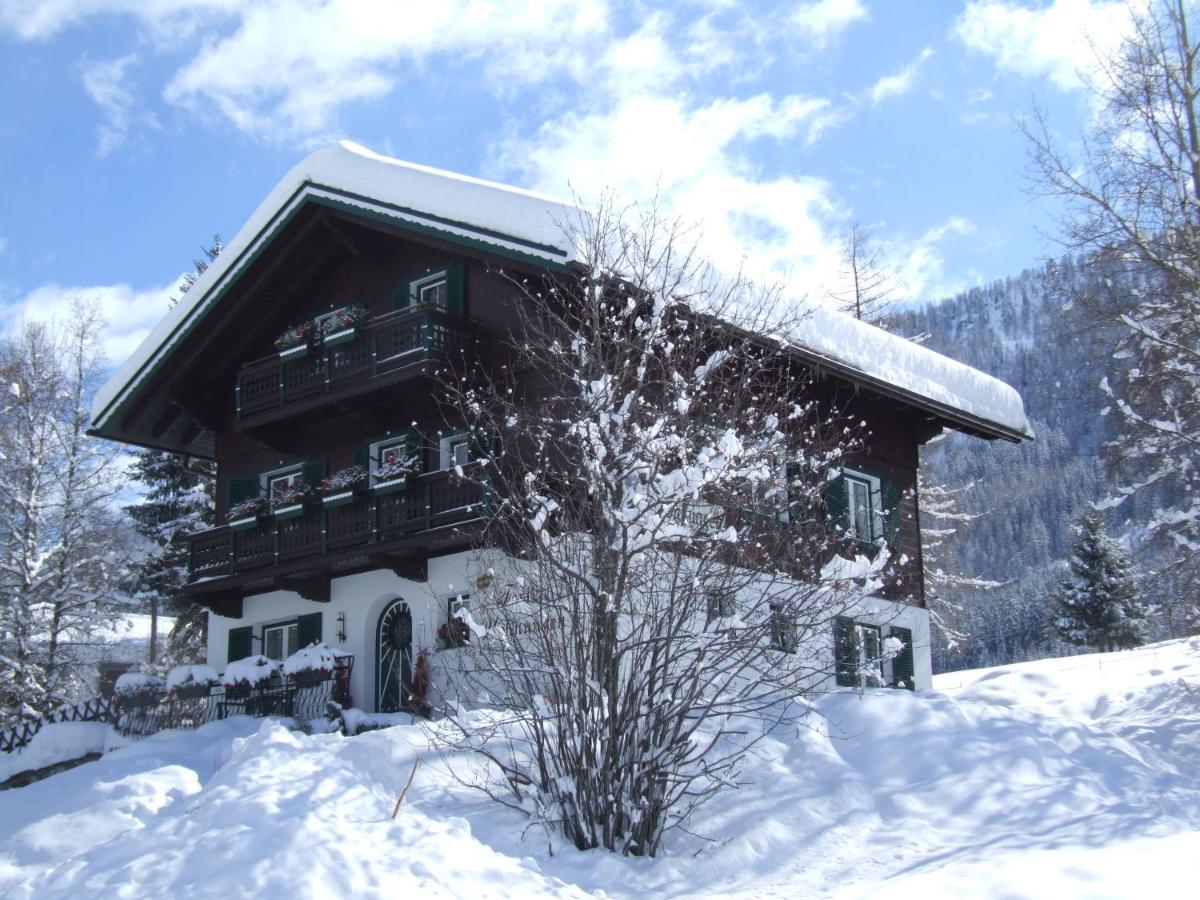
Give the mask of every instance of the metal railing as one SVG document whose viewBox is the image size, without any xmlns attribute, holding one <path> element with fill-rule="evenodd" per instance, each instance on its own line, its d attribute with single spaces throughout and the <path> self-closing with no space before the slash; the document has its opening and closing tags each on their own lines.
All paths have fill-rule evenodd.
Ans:
<svg viewBox="0 0 1200 900">
<path fill-rule="evenodd" d="M 282 355 L 277 354 L 244 364 L 239 372 L 235 388 L 235 410 L 238 418 L 280 408 L 321 394 L 332 393 L 423 361 L 473 353 L 475 344 L 470 328 L 462 318 L 426 307 L 389 313 L 368 320 L 346 341 L 318 343 L 304 350 Z"/>
<path fill-rule="evenodd" d="M 206 723 L 234 715 L 277 716 L 310 720 L 324 717 L 329 700 L 350 705 L 350 682 L 354 660 L 353 654 L 338 656 L 332 672 L 309 680 L 274 681 L 244 690 L 216 686 L 193 693 L 183 690 L 126 699 L 99 697 L 55 710 L 37 719 L 21 723 L 12 729 L 0 731 L 0 752 L 16 752 L 24 748 L 44 726 L 58 722 L 97 721 L 114 725 L 121 734 L 131 737 L 146 737 L 166 729 L 195 729 Z"/>
</svg>

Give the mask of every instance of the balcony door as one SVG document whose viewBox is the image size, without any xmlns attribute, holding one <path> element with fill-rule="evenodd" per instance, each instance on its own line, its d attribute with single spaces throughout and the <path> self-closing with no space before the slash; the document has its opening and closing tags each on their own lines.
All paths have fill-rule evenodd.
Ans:
<svg viewBox="0 0 1200 900">
<path fill-rule="evenodd" d="M 407 707 L 412 677 L 412 616 L 409 607 L 405 601 L 397 599 L 386 606 L 380 617 L 377 632 L 376 659 L 376 712 L 395 712 Z"/>
</svg>

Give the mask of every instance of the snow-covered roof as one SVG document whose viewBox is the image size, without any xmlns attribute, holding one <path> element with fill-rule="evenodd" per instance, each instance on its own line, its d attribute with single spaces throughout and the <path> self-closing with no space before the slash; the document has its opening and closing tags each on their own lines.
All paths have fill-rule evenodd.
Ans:
<svg viewBox="0 0 1200 900">
<path fill-rule="evenodd" d="M 575 255 L 566 230 L 579 219 L 579 210 L 573 204 L 537 193 L 382 156 L 352 142 L 344 141 L 316 150 L 292 169 L 275 187 L 212 264 L 98 392 L 92 410 L 94 426 L 100 429 L 122 403 L 207 313 L 263 244 L 271 239 L 304 203 L 314 201 L 379 216 L 431 232 L 557 267 L 569 263 Z M 868 382 L 967 425 L 1015 439 L 1032 435 L 1018 393 L 1006 384 L 927 349 L 836 312 L 818 308 L 793 338 L 799 349 L 832 370 Z"/>
</svg>

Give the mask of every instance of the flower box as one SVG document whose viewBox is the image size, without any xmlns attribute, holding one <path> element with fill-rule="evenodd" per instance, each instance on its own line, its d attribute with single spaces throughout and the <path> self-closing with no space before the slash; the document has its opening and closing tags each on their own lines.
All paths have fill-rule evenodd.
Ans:
<svg viewBox="0 0 1200 900">
<path fill-rule="evenodd" d="M 327 494 L 322 497 L 322 504 L 327 509 L 350 505 L 352 504 L 362 496 L 362 489 L 356 487 L 335 493 Z"/>
<path fill-rule="evenodd" d="M 397 478 L 390 479 L 385 481 L 379 481 L 374 484 L 373 489 L 376 494 L 385 494 L 397 492 L 405 490 L 408 485 L 408 476 L 404 475 Z"/>
<path fill-rule="evenodd" d="M 225 698 L 229 700 L 243 700 L 250 696 L 252 689 L 252 685 L 247 681 L 240 681 L 236 683 L 225 685 L 224 692 Z"/>
<path fill-rule="evenodd" d="M 173 689 L 172 694 L 173 698 L 179 700 L 188 700 L 203 699 L 208 697 L 210 693 L 210 685 L 203 683 L 192 684 L 180 686 Z"/>
<path fill-rule="evenodd" d="M 236 504 L 229 509 L 226 515 L 227 523 L 231 531 L 248 530 L 259 525 L 263 514 L 266 510 L 266 499 L 260 496 L 252 496 Z"/>
<path fill-rule="evenodd" d="M 301 516 L 305 512 L 306 505 L 303 501 L 282 506 L 276 507 L 271 512 L 277 520 L 284 520 Z"/>
<path fill-rule="evenodd" d="M 366 486 L 367 476 L 366 470 L 360 466 L 351 466 L 342 469 L 323 479 L 320 486 L 322 494 L 322 502 L 325 508 L 332 508 L 351 504 L 362 495 Z"/>
<path fill-rule="evenodd" d="M 310 344 L 304 343 L 279 351 L 279 358 L 283 361 L 288 361 L 305 357 L 311 349 Z"/>
<path fill-rule="evenodd" d="M 359 335 L 359 329 L 357 325 L 330 333 L 324 336 L 323 340 L 324 346 L 334 346 L 354 340 Z"/>
<path fill-rule="evenodd" d="M 296 357 L 304 356 L 312 342 L 312 325 L 309 320 L 287 328 L 274 342 L 275 347 L 282 357 L 286 354 L 292 354 Z"/>
<path fill-rule="evenodd" d="M 288 676 L 290 681 L 298 685 L 307 686 L 318 684 L 330 679 L 332 675 L 331 671 L 327 669 L 320 668 L 316 669 L 304 669 L 296 672 Z"/>
</svg>

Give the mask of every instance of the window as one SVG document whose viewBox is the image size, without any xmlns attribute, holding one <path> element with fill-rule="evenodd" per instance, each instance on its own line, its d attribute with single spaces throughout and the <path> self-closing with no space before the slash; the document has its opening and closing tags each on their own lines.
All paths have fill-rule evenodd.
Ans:
<svg viewBox="0 0 1200 900">
<path fill-rule="evenodd" d="M 342 307 L 317 316 L 314 318 L 314 329 L 316 334 L 323 338 L 327 333 L 338 330 L 337 323 L 340 317 L 345 315 L 347 308 Z"/>
<path fill-rule="evenodd" d="M 795 653 L 798 647 L 798 637 L 796 623 L 793 617 L 789 615 L 782 605 L 777 603 L 770 603 L 770 644 L 773 649 L 789 653 Z"/>
<path fill-rule="evenodd" d="M 720 590 L 713 590 L 707 594 L 707 625 L 715 621 L 734 617 L 736 610 L 735 597 L 732 592 Z"/>
<path fill-rule="evenodd" d="M 883 676 L 882 644 L 879 627 L 855 623 L 855 640 L 857 653 L 856 670 L 860 687 L 873 687 L 882 686 L 885 682 Z"/>
<path fill-rule="evenodd" d="M 263 627 L 263 654 L 272 660 L 283 661 L 299 649 L 299 627 L 297 622 L 292 622 Z"/>
<path fill-rule="evenodd" d="M 439 443 L 440 453 L 440 468 L 444 470 L 465 465 L 470 462 L 470 433 L 457 433 L 441 438 Z"/>
<path fill-rule="evenodd" d="M 261 476 L 261 485 L 263 492 L 272 506 L 280 506 L 297 501 L 297 495 L 304 485 L 303 470 L 302 466 L 296 466 L 267 473 Z"/>
<path fill-rule="evenodd" d="M 835 621 L 835 657 L 836 681 L 837 685 L 863 688 L 883 686 L 888 683 L 885 677 L 884 666 L 887 656 L 880 626 L 855 621 L 847 617 L 838 617 Z"/>
<path fill-rule="evenodd" d="M 432 306 L 446 311 L 449 307 L 449 280 L 447 272 L 442 271 L 412 282 L 410 286 L 410 299 L 413 304 L 424 306 Z"/>
<path fill-rule="evenodd" d="M 471 617 L 470 608 L 470 594 L 461 594 L 449 598 L 447 609 L 447 622 L 438 628 L 438 643 L 444 647 L 458 647 L 470 643 L 471 631 L 468 621 Z"/>
<path fill-rule="evenodd" d="M 847 512 L 846 531 L 848 536 L 866 543 L 873 543 L 882 536 L 882 517 L 880 479 L 851 469 L 845 469 L 843 475 Z"/>
<path fill-rule="evenodd" d="M 417 469 L 417 454 L 411 447 L 411 443 L 408 437 L 393 437 L 371 444 L 369 451 L 369 472 L 372 483 L 383 482 L 399 479 L 415 473 Z"/>
</svg>

